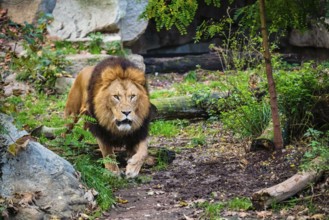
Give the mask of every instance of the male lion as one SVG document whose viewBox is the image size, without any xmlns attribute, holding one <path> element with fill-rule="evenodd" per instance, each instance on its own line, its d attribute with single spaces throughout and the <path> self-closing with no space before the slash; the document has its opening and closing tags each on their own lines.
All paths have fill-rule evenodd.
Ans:
<svg viewBox="0 0 329 220">
<path fill-rule="evenodd" d="M 86 126 L 96 138 L 103 157 L 114 156 L 114 147 L 126 147 L 128 156 L 131 157 L 127 162 L 126 175 L 129 179 L 137 176 L 147 155 L 147 139 L 151 105 L 149 99 L 145 76 L 143 72 L 132 63 L 124 58 L 112 57 L 104 60 L 94 67 L 85 67 L 78 75 L 69 93 L 65 109 L 65 117 L 74 116 L 76 120 L 79 114 L 87 114 L 96 119 L 96 123 L 87 122 Z M 106 162 L 105 167 L 116 174 L 120 173 L 119 167 L 115 164 Z"/>
</svg>

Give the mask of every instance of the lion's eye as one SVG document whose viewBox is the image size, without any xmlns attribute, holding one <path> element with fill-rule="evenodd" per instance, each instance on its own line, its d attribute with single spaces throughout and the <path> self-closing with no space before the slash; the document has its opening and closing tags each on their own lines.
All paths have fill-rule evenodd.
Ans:
<svg viewBox="0 0 329 220">
<path fill-rule="evenodd" d="M 137 96 L 135 95 L 131 95 L 130 98 L 132 100 Z"/>
<path fill-rule="evenodd" d="M 119 95 L 114 95 L 113 97 L 117 100 L 119 101 L 120 99 Z"/>
</svg>

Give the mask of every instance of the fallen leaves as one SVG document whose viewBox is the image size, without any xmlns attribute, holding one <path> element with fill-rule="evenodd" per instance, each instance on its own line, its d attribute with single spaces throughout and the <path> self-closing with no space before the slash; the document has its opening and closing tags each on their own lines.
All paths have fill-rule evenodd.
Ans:
<svg viewBox="0 0 329 220">
<path fill-rule="evenodd" d="M 33 192 L 28 192 L 20 193 L 16 193 L 15 196 L 16 197 L 21 200 L 17 203 L 22 207 L 27 207 L 27 206 L 35 204 L 36 200 L 40 198 L 42 194 L 40 191 L 37 191 Z"/>
<path fill-rule="evenodd" d="M 25 135 L 18 139 L 13 143 L 8 146 L 7 150 L 11 155 L 15 156 L 19 155 L 17 154 L 23 150 L 26 150 L 28 144 L 31 139 L 33 140 L 33 138 L 29 135 Z"/>
</svg>

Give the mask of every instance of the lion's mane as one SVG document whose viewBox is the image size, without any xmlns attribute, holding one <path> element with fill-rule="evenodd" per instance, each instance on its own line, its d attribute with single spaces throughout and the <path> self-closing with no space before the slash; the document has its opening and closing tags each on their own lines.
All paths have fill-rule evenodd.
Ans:
<svg viewBox="0 0 329 220">
<path fill-rule="evenodd" d="M 89 114 L 97 120 L 97 123 L 88 123 L 88 127 L 92 134 L 101 139 L 103 143 L 118 147 L 125 146 L 128 148 L 132 148 L 141 141 L 146 139 L 148 132 L 148 128 L 150 120 L 150 114 L 151 106 L 148 97 L 148 91 L 144 73 L 140 70 L 131 62 L 123 58 L 117 58 L 111 57 L 100 62 L 93 70 L 89 83 L 88 90 L 87 107 Z M 100 117 L 107 119 L 111 113 L 108 108 L 107 97 L 102 97 L 102 90 L 111 84 L 115 79 L 126 80 L 131 80 L 138 87 L 144 98 L 139 100 L 137 104 L 138 106 L 135 112 L 142 121 L 140 126 L 129 133 L 123 132 L 119 132 L 113 129 L 114 125 L 108 125 L 108 123 L 115 123 L 111 122 L 100 123 Z M 95 113 L 98 108 L 98 115 Z M 95 106 L 100 103 L 101 106 Z"/>
</svg>

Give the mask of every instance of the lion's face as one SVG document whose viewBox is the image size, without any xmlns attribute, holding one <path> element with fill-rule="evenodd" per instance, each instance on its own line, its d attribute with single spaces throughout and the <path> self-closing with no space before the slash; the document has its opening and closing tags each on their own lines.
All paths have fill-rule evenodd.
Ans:
<svg viewBox="0 0 329 220">
<path fill-rule="evenodd" d="M 130 133 L 134 131 L 142 126 L 145 119 L 149 113 L 149 109 L 150 105 L 147 93 L 143 86 L 129 79 L 116 79 L 108 85 L 103 85 L 100 89 L 94 100 L 95 104 L 95 114 L 100 124 L 112 132 L 121 135 Z"/>
</svg>

